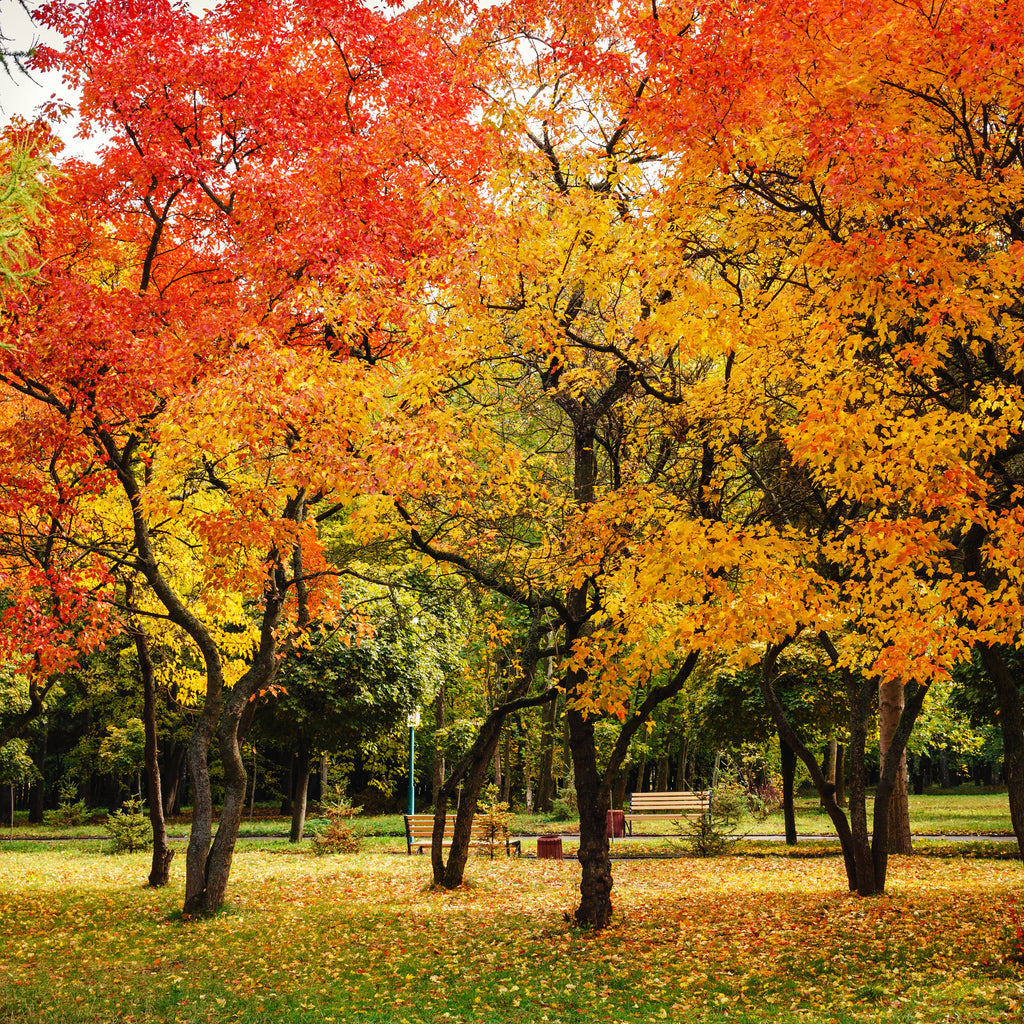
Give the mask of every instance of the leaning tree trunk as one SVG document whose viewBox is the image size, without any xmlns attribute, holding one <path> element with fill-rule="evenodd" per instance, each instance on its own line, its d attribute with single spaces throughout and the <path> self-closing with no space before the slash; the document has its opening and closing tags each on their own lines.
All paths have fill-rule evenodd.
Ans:
<svg viewBox="0 0 1024 1024">
<path fill-rule="evenodd" d="M 779 655 L 791 641 L 779 644 L 770 645 L 761 666 L 760 683 L 763 698 L 780 737 L 804 763 L 839 837 L 850 891 L 858 891 L 858 859 L 855 854 L 856 848 L 850 823 L 835 803 L 834 788 L 825 778 L 820 766 L 810 751 L 800 739 L 789 720 L 775 690 L 775 665 Z M 871 868 L 870 851 L 866 851 L 866 857 L 862 857 Z"/>
<path fill-rule="evenodd" d="M 146 780 L 148 806 L 153 838 L 151 868 L 148 878 L 148 884 L 153 887 L 162 887 L 168 883 L 170 865 L 175 853 L 168 845 L 161 788 L 161 782 L 158 758 L 155 670 L 150 656 L 147 637 L 141 628 L 135 624 L 132 629 L 143 687 L 143 719 L 145 736 L 144 757 L 144 772 Z"/>
<path fill-rule="evenodd" d="M 888 853 L 908 855 L 913 853 L 910 827 L 906 753 L 905 749 L 897 759 L 896 773 L 888 809 Z M 896 729 L 905 706 L 905 693 L 903 683 L 898 681 L 884 681 L 879 687 L 879 737 L 880 751 L 883 767 L 891 745 Z"/>
<path fill-rule="evenodd" d="M 294 843 L 299 843 L 303 839 L 306 815 L 308 791 L 312 767 L 311 758 L 307 750 L 301 748 L 292 761 L 292 769 L 295 789 L 291 801 L 291 818 L 289 842 Z"/>
<path fill-rule="evenodd" d="M 481 728 L 471 750 L 462 760 L 442 787 L 435 807 L 431 852 L 431 859 L 434 884 L 449 890 L 458 888 L 464 883 L 465 869 L 471 845 L 473 819 L 476 812 L 476 803 L 499 742 L 501 725 L 505 715 L 501 715 L 495 722 L 490 716 Z M 443 857 L 443 838 L 449 800 L 460 780 L 463 786 L 446 864 Z"/>
</svg>

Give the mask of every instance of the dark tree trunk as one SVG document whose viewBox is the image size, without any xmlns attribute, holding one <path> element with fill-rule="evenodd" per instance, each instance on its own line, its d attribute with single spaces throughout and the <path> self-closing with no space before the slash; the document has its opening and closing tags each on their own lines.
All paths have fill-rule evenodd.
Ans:
<svg viewBox="0 0 1024 1024">
<path fill-rule="evenodd" d="M 898 759 L 895 780 L 890 798 L 888 816 L 888 853 L 912 855 L 912 842 L 910 829 L 907 779 L 906 750 Z M 884 763 L 905 705 L 904 685 L 900 682 L 886 681 L 879 686 L 879 738 L 881 758 Z"/>
<path fill-rule="evenodd" d="M 143 690 L 143 719 L 145 739 L 144 752 L 144 766 L 149 814 L 153 838 L 151 868 L 148 878 L 148 884 L 153 887 L 162 887 L 168 883 L 170 866 L 175 851 L 169 847 L 165 823 L 158 755 L 158 744 L 156 714 L 156 691 L 155 670 L 150 656 L 146 634 L 136 623 L 131 631 L 135 644 Z M 132 603 L 131 590 L 129 586 L 127 601 L 130 608 Z"/>
<path fill-rule="evenodd" d="M 33 786 L 32 790 L 29 814 L 29 822 L 33 824 L 43 823 L 46 796 L 45 785 L 45 771 L 49 726 L 48 718 L 44 718 L 41 732 L 34 746 L 33 761 L 39 774 L 39 778 Z"/>
<path fill-rule="evenodd" d="M 656 792 L 665 792 L 668 788 L 669 766 L 669 757 L 664 754 L 658 758 L 656 780 L 654 788 Z"/>
<path fill-rule="evenodd" d="M 785 826 L 785 840 L 788 845 L 797 845 L 797 833 L 795 819 L 794 786 L 797 759 L 796 754 L 784 738 L 780 734 L 779 738 L 781 767 L 783 788 L 783 807 Z"/>
<path fill-rule="evenodd" d="M 499 799 L 503 802 L 507 804 L 511 802 L 511 794 L 512 776 L 511 759 L 512 739 L 510 730 L 505 730 L 504 739 L 502 746 L 502 758 L 505 768 L 503 782 L 500 788 L 500 794 Z"/>
<path fill-rule="evenodd" d="M 309 783 L 312 769 L 312 763 L 311 758 L 307 751 L 301 749 L 292 761 L 295 784 L 294 794 L 291 802 L 292 806 L 289 842 L 298 843 L 303 839 L 306 814 Z"/>
<path fill-rule="evenodd" d="M 164 777 L 167 785 L 162 784 L 164 796 L 164 812 L 166 818 L 181 814 L 181 799 L 183 784 L 183 779 L 188 749 L 187 745 L 175 740 L 170 740 L 169 749 L 165 751 L 165 770 Z"/>
<path fill-rule="evenodd" d="M 539 761 L 537 802 L 536 807 L 539 812 L 551 812 L 555 791 L 554 768 L 554 757 L 557 733 L 558 713 L 558 703 L 555 699 L 545 706 L 542 713 L 541 747 Z M 549 687 L 552 673 L 552 661 L 548 657 L 546 671 Z"/>
<path fill-rule="evenodd" d="M 804 763 L 835 828 L 841 844 L 848 883 L 851 890 L 856 891 L 858 887 L 858 867 L 852 830 L 846 816 L 835 803 L 833 787 L 826 780 L 817 761 L 795 732 L 775 691 L 775 662 L 789 642 L 770 646 L 762 663 L 761 678 L 761 691 L 767 707 L 773 718 L 780 737 Z M 869 855 L 866 859 L 869 867 L 871 862 Z"/>
<path fill-rule="evenodd" d="M 597 767 L 594 727 L 592 720 L 584 718 L 579 711 L 571 708 L 566 711 L 569 726 L 571 750 L 575 773 L 576 792 L 580 823 L 580 839 L 577 857 L 582 866 L 581 899 L 573 918 L 579 927 L 602 929 L 609 923 L 613 910 L 611 898 L 612 878 L 606 822 L 606 813 L 609 808 L 608 789 L 600 784 L 601 777 Z"/>
<path fill-rule="evenodd" d="M 1024 859 L 1024 712 L 1017 683 L 999 649 L 980 643 L 978 649 L 984 668 L 995 689 L 999 708 L 999 721 L 1004 750 L 1004 770 L 1007 787 L 1011 822 L 1020 855 Z"/>
<path fill-rule="evenodd" d="M 835 798 L 837 806 L 844 809 L 847 805 L 846 792 L 846 772 L 847 768 L 846 759 L 846 747 L 842 744 L 837 744 L 836 756 L 835 791 Z"/>
<path fill-rule="evenodd" d="M 431 853 L 433 884 L 450 890 L 462 886 L 469 852 L 476 802 L 485 780 L 487 771 L 498 750 L 502 727 L 508 715 L 518 710 L 552 701 L 557 697 L 557 691 L 550 689 L 535 697 L 526 696 L 534 682 L 542 627 L 539 619 L 535 617 L 524 640 L 520 672 L 512 685 L 506 702 L 493 709 L 485 720 L 468 752 L 458 762 L 441 788 L 435 806 Z M 448 804 L 461 782 L 462 789 L 446 864 L 444 860 L 443 835 L 446 821 Z"/>
</svg>

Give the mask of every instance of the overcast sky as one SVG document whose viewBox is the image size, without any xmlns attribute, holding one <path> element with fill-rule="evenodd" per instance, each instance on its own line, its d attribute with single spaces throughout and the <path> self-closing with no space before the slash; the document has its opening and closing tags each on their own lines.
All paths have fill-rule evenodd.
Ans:
<svg viewBox="0 0 1024 1024">
<path fill-rule="evenodd" d="M 7 125 L 12 118 L 19 115 L 31 119 L 39 106 L 47 101 L 55 94 L 60 98 L 69 98 L 58 74 L 42 75 L 34 71 L 30 77 L 14 70 L 12 78 L 0 71 L 0 125 Z M 0 0 L 0 32 L 6 38 L 5 47 L 15 51 L 23 51 L 38 43 L 60 46 L 62 41 L 58 34 L 44 31 L 33 23 L 17 0 Z M 65 143 L 65 155 L 92 156 L 96 149 L 96 140 L 74 139 L 74 125 L 61 127 L 60 133 Z M 211 7 L 210 0 L 190 0 L 189 5 L 198 14 Z M 30 2 L 29 7 L 38 6 L 37 2 Z"/>
<path fill-rule="evenodd" d="M 16 114 L 31 119 L 36 108 L 54 93 L 63 94 L 59 75 L 34 73 L 31 79 L 15 70 L 11 78 L 0 72 L 0 121 L 6 125 Z M 0 0 L 0 31 L 6 39 L 5 47 L 17 51 L 28 50 L 34 43 L 43 42 L 56 45 L 61 41 L 53 34 L 46 34 L 33 24 L 17 0 Z"/>
</svg>

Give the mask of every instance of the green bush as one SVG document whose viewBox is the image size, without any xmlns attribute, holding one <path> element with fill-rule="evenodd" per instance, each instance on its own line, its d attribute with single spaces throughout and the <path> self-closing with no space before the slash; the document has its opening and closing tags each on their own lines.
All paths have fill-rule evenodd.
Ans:
<svg viewBox="0 0 1024 1024">
<path fill-rule="evenodd" d="M 135 796 L 126 801 L 122 808 L 109 816 L 104 823 L 104 827 L 112 839 L 105 850 L 110 853 L 131 853 L 147 849 L 151 845 L 152 837 L 150 826 L 146 816 L 141 813 L 141 801 Z"/>
<path fill-rule="evenodd" d="M 59 794 L 59 803 L 57 809 L 44 811 L 44 824 L 59 827 L 66 827 L 82 825 L 90 814 L 84 800 L 73 801 L 76 791 L 75 783 L 65 779 L 60 785 Z"/>
<path fill-rule="evenodd" d="M 320 801 L 320 812 L 326 819 L 326 823 L 321 830 L 312 834 L 313 851 L 319 856 L 333 854 L 344 854 L 358 852 L 360 845 L 360 836 L 353 826 L 351 820 L 362 809 L 352 805 L 339 786 L 334 786 L 334 792 Z"/>
</svg>

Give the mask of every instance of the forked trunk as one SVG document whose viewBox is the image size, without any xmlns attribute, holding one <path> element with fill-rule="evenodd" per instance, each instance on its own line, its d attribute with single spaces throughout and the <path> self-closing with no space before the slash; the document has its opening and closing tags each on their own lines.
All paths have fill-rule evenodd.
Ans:
<svg viewBox="0 0 1024 1024">
<path fill-rule="evenodd" d="M 447 889 L 455 889 L 463 885 L 472 836 L 472 825 L 477 801 L 499 740 L 503 715 L 496 719 L 493 713 L 484 723 L 469 753 L 464 757 L 440 790 L 435 812 L 431 851 L 431 859 L 434 884 Z M 444 847 L 442 842 L 447 814 L 447 804 L 459 782 L 463 785 L 462 792 L 446 863 L 443 856 Z"/>
</svg>

